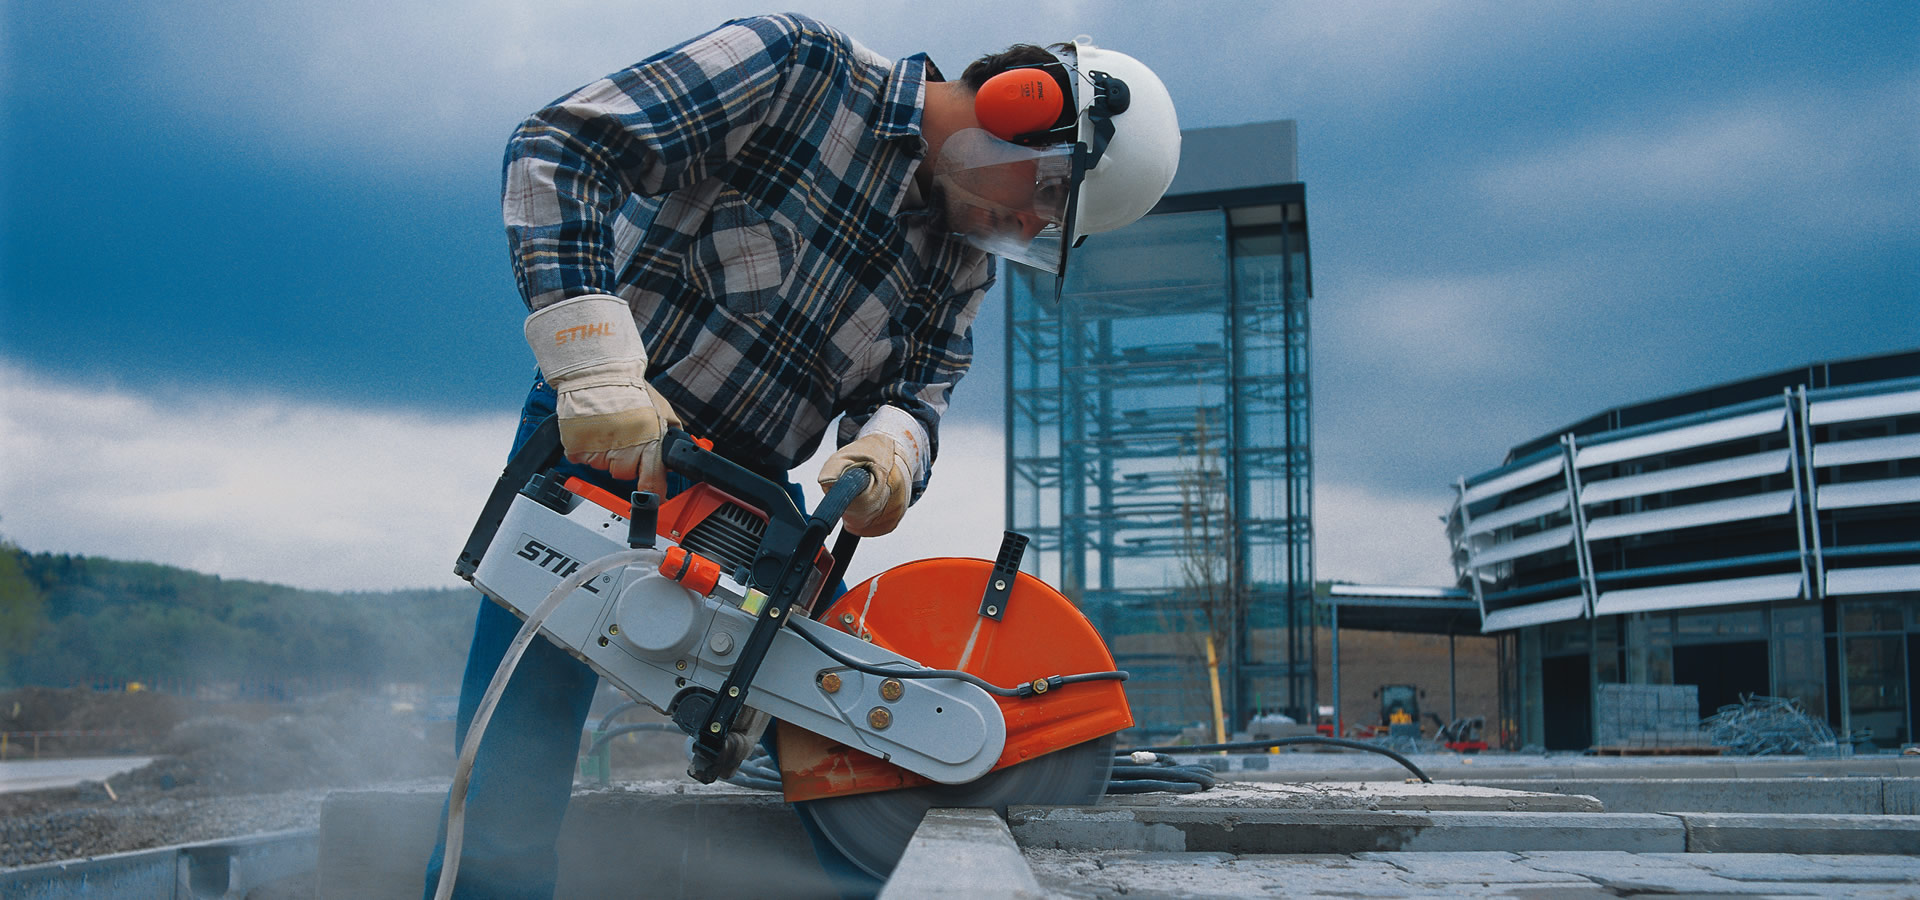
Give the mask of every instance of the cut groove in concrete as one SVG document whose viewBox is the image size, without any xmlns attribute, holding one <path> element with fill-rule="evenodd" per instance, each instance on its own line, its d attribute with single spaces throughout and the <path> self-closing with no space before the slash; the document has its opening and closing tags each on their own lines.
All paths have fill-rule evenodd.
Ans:
<svg viewBox="0 0 1920 900">
<path fill-rule="evenodd" d="M 991 809 L 935 809 L 929 810 L 880 896 L 880 900 L 907 900 L 911 898 L 946 898 L 1026 900 L 1045 896 L 1007 826 Z"/>
</svg>

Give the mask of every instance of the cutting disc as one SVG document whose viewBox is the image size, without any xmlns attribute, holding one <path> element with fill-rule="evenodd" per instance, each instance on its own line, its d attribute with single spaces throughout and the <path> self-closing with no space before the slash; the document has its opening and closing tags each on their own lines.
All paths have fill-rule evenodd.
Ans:
<svg viewBox="0 0 1920 900">
<path fill-rule="evenodd" d="M 993 808 L 1003 816 L 1010 805 L 1093 805 L 1104 795 L 1112 767 L 1116 736 L 1108 735 L 992 772 L 964 785 L 935 785 L 826 798 L 795 804 L 843 854 L 863 870 L 885 880 L 904 853 L 926 811 L 933 808 Z"/>
</svg>

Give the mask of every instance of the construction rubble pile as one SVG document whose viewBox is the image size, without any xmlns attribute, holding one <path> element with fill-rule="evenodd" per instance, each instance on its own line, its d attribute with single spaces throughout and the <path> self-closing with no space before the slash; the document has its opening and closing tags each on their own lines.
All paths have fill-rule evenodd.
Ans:
<svg viewBox="0 0 1920 900">
<path fill-rule="evenodd" d="M 1724 752 L 1730 755 L 1754 756 L 1777 755 L 1834 755 L 1838 752 L 1836 736 L 1827 724 L 1809 715 L 1795 699 L 1748 695 L 1738 704 L 1724 706 L 1702 723 L 1712 744 L 1725 748 Z"/>
</svg>

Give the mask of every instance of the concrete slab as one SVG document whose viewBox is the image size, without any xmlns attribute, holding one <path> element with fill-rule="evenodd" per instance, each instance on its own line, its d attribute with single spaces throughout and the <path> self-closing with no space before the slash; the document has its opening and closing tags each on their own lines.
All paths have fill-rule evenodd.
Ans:
<svg viewBox="0 0 1920 900">
<path fill-rule="evenodd" d="M 1709 853 L 1920 854 L 1920 816 L 1818 815 L 1783 816 L 1760 813 L 1684 813 L 1672 813 L 1685 824 L 1688 852 Z"/>
<path fill-rule="evenodd" d="M 1647 852 L 1686 850 L 1685 828 L 1676 817 L 1658 815 L 1595 813 L 1411 812 L 1352 810 L 1313 811 L 1245 808 L 1167 807 L 1115 807 L 1014 807 L 1009 809 L 1008 824 L 1022 848 L 1041 849 L 1256 853 L 1351 853 L 1393 851 L 1445 851 L 1599 849 Z"/>
<path fill-rule="evenodd" d="M 1578 875 L 1610 890 L 1627 893 L 1752 895 L 1756 893 L 1806 897 L 1810 892 L 1807 882 L 1765 882 L 1726 878 L 1690 863 L 1687 854 L 1641 854 L 1589 851 L 1521 852 L 1521 864 L 1539 871 Z"/>
<path fill-rule="evenodd" d="M 1705 812 L 1741 812 L 1791 814 L 1884 814 L 1890 798 L 1897 804 L 1911 806 L 1920 801 L 1920 779 L 1869 777 L 1846 778 L 1580 779 L 1478 779 L 1464 782 L 1482 787 L 1592 796 L 1613 812 L 1652 812 L 1678 810 Z"/>
<path fill-rule="evenodd" d="M 1354 854 L 1354 859 L 1384 862 L 1406 873 L 1403 879 L 1412 883 L 1431 886 L 1547 883 L 1588 883 L 1586 879 L 1574 874 L 1538 870 L 1525 866 L 1518 854 L 1504 851 L 1482 851 L 1451 853 L 1415 853 L 1403 852 Z"/>
<path fill-rule="evenodd" d="M 1214 789 L 1193 794 L 1150 794 L 1109 796 L 1103 804 L 1120 806 L 1300 809 L 1363 809 L 1367 810 L 1593 812 L 1605 811 L 1604 805 L 1593 797 L 1506 788 L 1437 783 L 1372 782 L 1280 783 L 1239 781 L 1219 783 Z"/>
<path fill-rule="evenodd" d="M 1834 884 L 1920 884 L 1920 857 L 1871 855 L 1825 856 L 1745 853 L 1695 853 L 1691 854 L 1645 854 L 1648 858 L 1665 859 L 1703 869 L 1719 876 L 1739 881 L 1800 882 Z"/>
<path fill-rule="evenodd" d="M 837 898 L 793 812 L 776 794 L 687 782 L 647 782 L 601 788 L 577 788 L 559 838 L 560 877 L 555 896 L 570 898 L 760 896 Z M 334 792 L 323 804 L 316 885 L 322 900 L 417 897 L 422 891 L 426 858 L 437 836 L 445 785 L 403 790 Z"/>
<path fill-rule="evenodd" d="M 1577 874 L 1617 890 L 1662 893 L 1768 894 L 1829 896 L 1920 897 L 1920 857 L 1835 855 L 1666 853 L 1636 854 L 1561 851 L 1520 853 L 1524 865 L 1541 870 Z M 1712 877 L 1701 880 L 1700 872 Z"/>
<path fill-rule="evenodd" d="M 1920 778 L 1920 756 L 1804 757 L 1600 757 L 1563 754 L 1548 755 L 1508 753 L 1456 754 L 1415 754 L 1408 758 L 1436 780 L 1475 783 L 1488 779 L 1532 778 L 1566 780 L 1632 778 L 1655 779 L 1857 777 Z M 1302 753 L 1269 754 L 1265 770 L 1248 770 L 1233 757 L 1193 757 L 1193 761 L 1210 758 L 1221 761 L 1219 769 L 1237 780 L 1274 781 L 1397 781 L 1409 776 L 1405 769 L 1381 757 L 1364 753 Z"/>
<path fill-rule="evenodd" d="M 903 900 L 951 898 L 958 900 L 1034 900 L 1045 896 L 1004 822 L 990 809 L 934 809 L 927 812 L 899 864 L 881 892 L 879 900 Z"/>
<path fill-rule="evenodd" d="M 1439 889 L 1417 888 L 1401 879 L 1402 871 L 1384 863 L 1358 861 L 1339 855 L 1261 856 L 1234 857 L 1222 854 L 1162 854 L 1123 852 L 1085 853 L 1028 849 L 1024 853 L 1040 884 L 1056 898 L 1118 898 L 1122 897 L 1191 898 L 1241 898 L 1266 895 L 1313 897 L 1337 893 L 1349 897 L 1446 897 Z"/>
</svg>

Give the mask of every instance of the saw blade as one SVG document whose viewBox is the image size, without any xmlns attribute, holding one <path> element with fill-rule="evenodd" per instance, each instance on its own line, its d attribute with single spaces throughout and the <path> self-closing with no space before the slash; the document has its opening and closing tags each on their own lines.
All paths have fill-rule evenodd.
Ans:
<svg viewBox="0 0 1920 900">
<path fill-rule="evenodd" d="M 975 781 L 958 785 L 935 785 L 814 800 L 795 804 L 843 854 L 863 870 L 879 878 L 886 879 L 904 853 L 927 810 L 934 808 L 992 808 L 1003 816 L 1010 805 L 1093 805 L 1104 795 L 1113 763 L 1116 735 L 1107 735 L 984 775 Z"/>
</svg>

